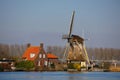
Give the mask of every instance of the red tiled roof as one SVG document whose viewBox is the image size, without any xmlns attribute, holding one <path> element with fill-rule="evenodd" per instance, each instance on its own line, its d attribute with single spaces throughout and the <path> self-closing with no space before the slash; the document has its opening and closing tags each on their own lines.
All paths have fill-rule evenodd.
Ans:
<svg viewBox="0 0 120 80">
<path fill-rule="evenodd" d="M 53 54 L 49 53 L 48 52 L 47 57 L 51 59 L 54 59 L 59 58 Z"/>
<path fill-rule="evenodd" d="M 27 49 L 23 55 L 22 58 L 29 60 L 35 60 L 40 50 L 40 47 L 36 46 L 32 46 L 28 48 Z M 36 55 L 34 57 L 30 58 L 30 53 L 34 53 Z"/>
<path fill-rule="evenodd" d="M 39 46 L 30 46 L 29 49 L 28 47 L 22 57 L 23 59 L 32 60 L 32 61 L 35 60 L 39 53 L 41 49 Z M 47 58 L 53 59 L 57 59 L 58 57 L 53 54 L 49 53 L 47 54 Z M 35 56 L 31 58 L 30 55 L 31 53 L 35 54 Z"/>
</svg>

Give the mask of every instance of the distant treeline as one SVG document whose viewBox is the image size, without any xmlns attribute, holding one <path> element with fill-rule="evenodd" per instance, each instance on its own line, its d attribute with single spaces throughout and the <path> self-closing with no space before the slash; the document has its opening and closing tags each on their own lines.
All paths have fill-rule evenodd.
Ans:
<svg viewBox="0 0 120 80">
<path fill-rule="evenodd" d="M 114 60 L 112 59 L 116 60 L 120 60 L 120 49 L 108 48 L 87 48 L 87 52 L 89 57 L 89 59 L 96 60 Z M 27 44 L 23 45 L 16 44 L 12 45 L 4 44 L 0 44 L 0 59 L 5 58 L 21 58 L 23 53 L 24 53 L 27 47 Z M 60 58 L 62 58 L 64 53 L 65 47 L 57 46 L 47 46 L 46 50 L 44 51 L 55 54 L 56 55 Z"/>
<path fill-rule="evenodd" d="M 27 45 L 20 45 L 16 44 L 12 45 L 4 44 L 0 44 L 0 59 L 5 58 L 13 59 L 14 58 L 21 58 L 22 55 L 26 49 Z"/>
<path fill-rule="evenodd" d="M 87 50 L 88 55 L 90 60 L 120 60 L 120 49 L 108 48 L 86 48 Z M 62 58 L 64 53 L 65 47 L 57 46 L 48 46 L 47 49 L 47 51 L 53 53 L 59 57 L 60 58 Z"/>
<path fill-rule="evenodd" d="M 120 49 L 108 48 L 87 48 L 87 51 L 90 59 L 95 60 L 120 60 Z"/>
</svg>

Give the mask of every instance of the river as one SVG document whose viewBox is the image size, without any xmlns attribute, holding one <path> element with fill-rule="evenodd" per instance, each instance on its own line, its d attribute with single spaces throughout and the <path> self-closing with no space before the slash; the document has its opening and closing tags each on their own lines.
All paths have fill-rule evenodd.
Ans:
<svg viewBox="0 0 120 80">
<path fill-rule="evenodd" d="M 0 80 L 120 80 L 120 72 L 0 72 Z"/>
</svg>

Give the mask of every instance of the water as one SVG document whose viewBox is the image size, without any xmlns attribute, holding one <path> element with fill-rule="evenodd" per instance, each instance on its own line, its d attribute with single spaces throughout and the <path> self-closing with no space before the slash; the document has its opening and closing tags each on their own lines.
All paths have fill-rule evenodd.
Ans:
<svg viewBox="0 0 120 80">
<path fill-rule="evenodd" d="M 0 80 L 120 80 L 120 72 L 70 72 L 72 73 L 68 72 L 0 72 Z"/>
</svg>

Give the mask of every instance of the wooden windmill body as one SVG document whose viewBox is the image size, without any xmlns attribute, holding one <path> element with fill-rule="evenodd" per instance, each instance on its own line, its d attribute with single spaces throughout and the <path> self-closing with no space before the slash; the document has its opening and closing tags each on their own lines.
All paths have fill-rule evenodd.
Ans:
<svg viewBox="0 0 120 80">
<path fill-rule="evenodd" d="M 73 11 L 72 19 L 71 22 L 70 29 L 68 35 L 64 35 L 63 38 L 63 39 L 67 39 L 66 49 L 65 50 L 63 58 L 64 59 L 69 63 L 72 62 L 79 62 L 83 61 L 88 63 L 89 65 L 89 60 L 85 46 L 84 42 L 85 40 L 81 37 L 77 35 L 71 35 L 73 26 L 74 17 L 75 11 Z"/>
</svg>

